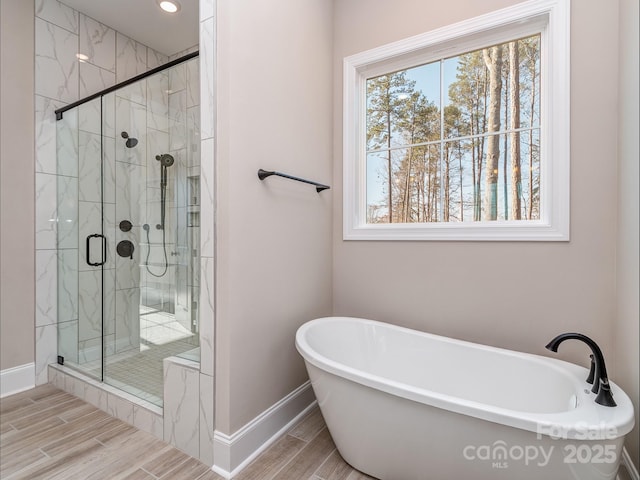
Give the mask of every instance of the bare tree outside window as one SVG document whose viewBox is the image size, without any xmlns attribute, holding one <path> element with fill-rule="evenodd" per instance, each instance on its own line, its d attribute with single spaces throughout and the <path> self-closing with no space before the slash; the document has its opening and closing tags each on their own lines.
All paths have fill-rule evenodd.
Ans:
<svg viewBox="0 0 640 480">
<path fill-rule="evenodd" d="M 535 35 L 399 71 L 367 79 L 366 108 L 367 223 L 406 223 L 502 221 L 537 220 L 540 216 L 540 35 Z"/>
</svg>

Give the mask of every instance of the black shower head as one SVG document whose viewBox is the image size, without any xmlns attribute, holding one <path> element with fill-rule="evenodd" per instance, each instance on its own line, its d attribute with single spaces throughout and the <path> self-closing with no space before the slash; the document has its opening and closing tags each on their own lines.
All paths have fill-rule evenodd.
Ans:
<svg viewBox="0 0 640 480">
<path fill-rule="evenodd" d="M 156 155 L 156 160 L 160 161 L 162 167 L 169 167 L 173 165 L 174 163 L 174 158 L 172 155 L 168 154 L 162 154 L 160 155 Z"/>
<path fill-rule="evenodd" d="M 138 142 L 138 140 L 137 139 L 133 137 L 129 137 L 128 133 L 124 130 L 121 134 L 122 138 L 126 139 L 126 140 L 125 144 L 127 148 L 132 148 L 136 146 Z"/>
</svg>

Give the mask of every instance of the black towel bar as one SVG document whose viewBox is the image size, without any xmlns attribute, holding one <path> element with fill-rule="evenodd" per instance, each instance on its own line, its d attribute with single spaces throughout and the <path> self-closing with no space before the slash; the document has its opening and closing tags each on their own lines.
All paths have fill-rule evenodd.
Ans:
<svg viewBox="0 0 640 480">
<path fill-rule="evenodd" d="M 261 181 L 268 177 L 274 175 L 305 183 L 310 184 L 315 186 L 318 193 L 322 191 L 330 188 L 330 186 L 322 184 L 312 181 L 293 176 L 279 172 L 275 171 L 267 171 L 259 168 L 258 173 L 258 177 Z"/>
</svg>

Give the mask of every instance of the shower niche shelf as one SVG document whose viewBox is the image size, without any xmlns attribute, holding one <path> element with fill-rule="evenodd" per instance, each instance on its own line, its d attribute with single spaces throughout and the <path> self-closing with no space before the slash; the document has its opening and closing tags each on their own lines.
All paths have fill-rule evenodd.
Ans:
<svg viewBox="0 0 640 480">
<path fill-rule="evenodd" d="M 188 182 L 188 187 L 189 197 L 188 201 L 190 206 L 200 205 L 200 176 L 187 176 Z"/>
</svg>

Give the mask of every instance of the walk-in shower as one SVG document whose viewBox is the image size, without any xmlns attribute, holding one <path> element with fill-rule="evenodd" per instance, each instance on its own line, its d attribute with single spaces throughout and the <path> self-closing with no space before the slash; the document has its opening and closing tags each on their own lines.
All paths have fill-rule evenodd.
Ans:
<svg viewBox="0 0 640 480">
<path fill-rule="evenodd" d="M 58 347 L 59 361 L 90 376 L 158 405 L 162 405 L 163 377 L 163 359 L 170 356 L 182 356 L 199 361 L 198 325 L 200 180 L 199 89 L 198 57 L 196 52 L 57 111 L 58 227 Z"/>
</svg>

